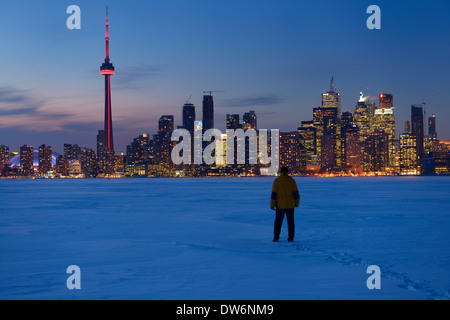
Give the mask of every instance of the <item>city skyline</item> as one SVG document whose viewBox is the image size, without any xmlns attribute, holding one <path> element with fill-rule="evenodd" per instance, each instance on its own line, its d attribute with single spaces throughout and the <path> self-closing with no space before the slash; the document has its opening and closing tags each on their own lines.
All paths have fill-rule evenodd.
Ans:
<svg viewBox="0 0 450 320">
<path fill-rule="evenodd" d="M 95 4 L 79 1 L 82 14 L 82 30 L 72 32 L 65 27 L 65 5 L 52 2 L 25 6 L 23 23 L 20 27 L 5 14 L 19 10 L 18 4 L 2 4 L 0 8 L 0 27 L 11 31 L 0 36 L 7 49 L 0 54 L 1 60 L 9 62 L 0 83 L 0 142 L 15 151 L 25 144 L 37 147 L 43 144 L 50 145 L 61 154 L 63 143 L 70 143 L 95 149 L 95 135 L 102 124 L 101 109 L 104 104 L 99 94 L 102 84 L 94 73 L 97 61 L 103 49 L 99 37 L 105 26 L 100 27 L 106 4 L 115 9 L 109 12 L 115 21 L 112 28 L 114 61 L 122 66 L 113 83 L 114 118 L 117 152 L 124 152 L 133 138 L 143 133 L 157 133 L 157 119 L 164 114 L 175 115 L 175 127 L 182 124 L 181 108 L 187 99 L 200 110 L 204 89 L 225 91 L 215 95 L 215 121 L 223 131 L 226 124 L 226 114 L 243 114 L 253 109 L 257 113 L 271 115 L 258 117 L 258 127 L 289 132 L 299 127 L 303 121 L 311 121 L 311 110 L 320 106 L 320 95 L 326 91 L 330 76 L 335 76 L 336 89 L 341 95 L 341 111 L 354 112 L 361 91 L 373 100 L 382 92 L 393 94 L 397 128 L 396 139 L 403 133 L 403 123 L 410 118 L 410 106 L 427 102 L 427 118 L 437 111 L 436 127 L 440 139 L 449 141 L 450 133 L 443 120 L 449 118 L 445 90 L 449 67 L 444 58 L 449 42 L 441 27 L 447 22 L 443 19 L 414 20 L 415 24 L 407 24 L 405 16 L 411 18 L 418 17 L 423 9 L 436 18 L 445 10 L 420 6 L 414 1 L 405 6 L 378 1 L 383 13 L 383 30 L 369 31 L 365 26 L 365 3 L 337 5 L 327 1 L 319 2 L 337 10 L 334 17 L 326 10 L 319 10 L 319 5 L 307 6 L 313 18 L 322 13 L 323 25 L 316 25 L 305 13 L 301 5 L 289 2 L 285 5 L 295 11 L 277 7 L 273 1 L 258 2 L 259 6 L 251 7 L 252 1 L 245 1 L 239 7 L 235 2 L 214 4 L 213 9 L 194 11 L 202 6 L 196 2 L 187 12 L 192 13 L 192 24 L 183 29 L 178 28 L 185 4 L 178 1 L 170 1 L 178 10 L 168 11 L 165 4 L 144 4 L 140 7 L 128 7 L 116 1 Z M 55 69 L 69 61 L 72 67 L 68 73 Z M 328 54 L 313 55 L 330 47 L 336 49 L 332 57 Z M 414 48 L 418 49 L 404 53 L 405 61 L 399 61 L 400 49 Z M 20 49 L 23 42 L 34 47 L 34 53 Z M 38 12 L 45 23 L 27 18 Z M 324 37 L 331 26 L 340 35 Z M 272 17 L 274 24 L 262 25 L 266 17 Z M 172 28 L 162 17 L 178 22 Z M 211 23 L 202 30 L 201 17 Z M 28 68 L 27 77 L 15 69 Z M 428 45 L 416 47 L 413 39 Z M 206 43 L 211 52 L 196 45 Z M 159 33 L 153 30 L 159 26 L 164 26 Z M 33 32 L 27 33 L 32 25 L 36 27 Z M 348 19 L 338 23 L 337 17 Z M 245 15 L 252 9 L 253 16 Z"/>
</svg>

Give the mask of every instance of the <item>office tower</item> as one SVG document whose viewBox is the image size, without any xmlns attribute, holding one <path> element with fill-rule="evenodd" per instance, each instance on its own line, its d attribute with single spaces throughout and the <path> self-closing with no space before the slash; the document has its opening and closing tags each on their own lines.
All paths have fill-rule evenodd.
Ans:
<svg viewBox="0 0 450 320">
<path fill-rule="evenodd" d="M 58 156 L 56 160 L 56 173 L 62 176 L 69 176 L 69 161 L 68 159 L 63 157 L 64 156 Z"/>
<path fill-rule="evenodd" d="M 436 116 L 434 113 L 428 120 L 428 136 L 429 140 L 433 141 L 437 141 L 436 121 Z"/>
<path fill-rule="evenodd" d="M 392 109 L 393 107 L 393 98 L 392 94 L 381 93 L 379 96 L 379 108 L 382 109 Z"/>
<path fill-rule="evenodd" d="M 85 148 L 81 151 L 80 158 L 81 172 L 86 176 L 96 176 L 98 171 L 97 168 L 98 163 L 97 162 L 97 158 L 93 149 Z"/>
<path fill-rule="evenodd" d="M 419 166 L 421 166 L 421 163 L 424 157 L 424 132 L 423 111 L 422 106 L 416 105 L 411 105 L 411 134 L 416 137 L 417 141 L 417 151 Z"/>
<path fill-rule="evenodd" d="M 191 133 L 191 137 L 193 138 L 193 136 L 195 121 L 196 116 L 194 104 L 186 103 L 183 107 L 182 115 L 183 127 L 185 129 Z"/>
<path fill-rule="evenodd" d="M 280 145 L 279 152 L 280 156 L 279 161 L 280 167 L 285 166 L 289 168 L 292 174 L 298 174 L 304 170 L 301 160 L 301 156 L 300 135 L 298 131 L 292 132 L 280 132 Z"/>
<path fill-rule="evenodd" d="M 400 135 L 400 174 L 405 175 L 415 175 L 420 174 L 421 170 L 419 164 L 419 159 L 417 151 L 418 150 L 417 145 L 417 137 L 408 133 Z"/>
<path fill-rule="evenodd" d="M 363 97 L 363 93 L 360 93 L 360 99 L 358 102 L 353 115 L 353 123 L 358 127 L 359 131 L 360 141 L 362 142 L 367 139 L 370 134 L 373 130 L 372 128 L 373 114 L 374 116 L 373 104 L 367 101 L 367 98 Z"/>
<path fill-rule="evenodd" d="M 244 113 L 243 118 L 243 124 L 242 126 L 244 130 L 251 129 L 257 129 L 257 116 L 255 112 L 256 111 L 249 111 L 248 113 Z"/>
<path fill-rule="evenodd" d="M 396 139 L 395 122 L 395 118 L 393 109 L 385 107 L 381 109 L 376 109 L 373 118 L 373 123 L 372 130 L 375 131 L 380 130 L 384 130 L 388 136 L 389 150 L 389 167 L 394 168 L 396 162 L 395 158 L 396 154 Z"/>
<path fill-rule="evenodd" d="M 361 149 L 359 137 L 359 129 L 355 126 L 347 127 L 345 131 L 345 153 L 344 151 L 345 159 L 345 165 L 348 170 L 355 174 L 360 174 L 362 170 L 361 169 Z"/>
<path fill-rule="evenodd" d="M 313 109 L 313 122 L 316 129 L 316 150 L 318 155 L 322 155 L 322 135 L 325 133 L 330 133 L 333 137 L 334 140 L 338 140 L 337 134 L 340 133 L 340 122 L 338 116 L 337 109 L 332 107 L 333 108 L 324 108 L 321 107 Z M 332 141 L 334 145 L 338 145 L 337 141 Z M 339 147 L 340 145 L 340 138 L 339 140 Z"/>
<path fill-rule="evenodd" d="M 341 105 L 341 96 L 340 94 L 336 92 L 336 89 L 334 83 L 334 79 L 332 76 L 330 84 L 330 91 L 328 91 L 322 94 L 322 108 L 336 108 L 337 110 L 337 114 L 340 115 Z"/>
<path fill-rule="evenodd" d="M 34 163 L 34 150 L 32 146 L 29 146 L 25 145 L 20 148 L 20 163 L 21 171 L 23 175 L 28 175 L 33 173 L 34 171 L 33 167 Z"/>
<path fill-rule="evenodd" d="M 10 154 L 9 147 L 7 146 L 1 145 L 0 148 L 0 165 L 2 165 L 6 163 L 10 158 Z"/>
<path fill-rule="evenodd" d="M 388 134 L 382 130 L 378 130 L 371 133 L 367 139 L 362 143 L 363 147 L 362 161 L 363 167 L 363 172 L 385 172 L 389 164 L 389 153 Z"/>
<path fill-rule="evenodd" d="M 239 129 L 241 128 L 238 114 L 227 114 L 226 123 L 226 129 L 235 129 L 233 130 Z"/>
<path fill-rule="evenodd" d="M 334 141 L 334 137 L 332 133 L 325 131 L 322 136 L 321 139 L 321 169 L 325 171 L 332 170 L 335 165 Z"/>
<path fill-rule="evenodd" d="M 40 173 L 45 174 L 50 171 L 52 171 L 52 147 L 44 145 L 39 146 L 39 154 L 38 158 L 39 164 L 39 169 Z"/>
<path fill-rule="evenodd" d="M 213 97 L 210 93 L 209 95 L 204 95 L 203 98 L 203 122 L 202 120 L 203 128 L 203 133 L 210 129 L 214 129 L 214 102 Z"/>
<path fill-rule="evenodd" d="M 346 161 L 346 133 L 347 129 L 352 129 L 353 127 L 353 114 L 350 112 L 343 112 L 341 116 L 341 122 L 340 120 L 341 128 L 341 139 L 342 159 L 342 166 L 347 166 Z"/>
<path fill-rule="evenodd" d="M 113 133 L 112 116 L 111 99 L 111 95 L 110 76 L 114 75 L 115 69 L 113 65 L 110 61 L 109 52 L 109 40 L 110 42 L 109 33 L 108 10 L 106 8 L 106 25 L 105 48 L 106 54 L 105 60 L 100 69 L 101 73 L 105 78 L 105 107 L 104 128 L 103 133 L 104 137 L 102 137 L 103 147 L 109 151 L 114 155 L 114 146 Z"/>
<path fill-rule="evenodd" d="M 305 167 L 316 165 L 317 152 L 316 143 L 316 128 L 313 121 L 303 121 L 302 126 L 298 128 L 300 142 L 301 154 L 301 159 L 303 163 L 302 166 Z"/>
</svg>

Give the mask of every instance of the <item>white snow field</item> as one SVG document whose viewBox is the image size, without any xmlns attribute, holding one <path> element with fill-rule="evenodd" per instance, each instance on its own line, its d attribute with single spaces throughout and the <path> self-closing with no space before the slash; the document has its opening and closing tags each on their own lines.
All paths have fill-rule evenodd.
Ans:
<svg viewBox="0 0 450 320">
<path fill-rule="evenodd" d="M 269 207 L 273 178 L 255 178 L 136 179 L 32 180 L 0 180 L 0 299 L 140 299 L 163 300 L 257 300 L 336 299 L 450 299 L 450 177 L 315 178 L 296 178 L 301 194 L 301 207 L 296 210 L 296 240 L 292 243 L 287 242 L 287 226 L 284 222 L 280 243 L 272 243 L 274 214 Z M 66 284 L 69 275 L 65 272 L 70 265 L 78 265 L 81 271 L 81 290 L 69 290 Z M 381 289 L 369 290 L 366 283 L 370 275 L 365 272 L 371 264 L 381 268 Z"/>
</svg>

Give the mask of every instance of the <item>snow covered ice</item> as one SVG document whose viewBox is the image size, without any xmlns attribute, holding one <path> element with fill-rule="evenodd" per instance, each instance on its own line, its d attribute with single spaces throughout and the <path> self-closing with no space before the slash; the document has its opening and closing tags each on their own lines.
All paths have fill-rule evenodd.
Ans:
<svg viewBox="0 0 450 320">
<path fill-rule="evenodd" d="M 274 214 L 270 209 L 270 194 L 273 178 L 253 178 L 136 179 L 30 180 L 0 180 L 0 299 L 226 299 L 259 299 L 450 299 L 450 177 L 317 178 L 296 178 L 301 194 L 300 208 L 296 210 L 296 238 L 294 243 L 287 243 L 287 225 L 284 221 L 280 243 L 272 243 Z M 67 266 L 78 265 L 81 271 L 81 290 L 69 290 L 66 285 Z M 371 264 L 381 268 L 381 290 L 369 290 L 365 284 L 369 276 L 366 271 Z"/>
</svg>

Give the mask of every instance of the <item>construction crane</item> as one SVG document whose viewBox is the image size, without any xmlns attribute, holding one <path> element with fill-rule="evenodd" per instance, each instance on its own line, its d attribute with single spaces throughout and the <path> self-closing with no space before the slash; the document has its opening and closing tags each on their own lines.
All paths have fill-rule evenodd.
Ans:
<svg viewBox="0 0 450 320">
<path fill-rule="evenodd" d="M 223 92 L 226 92 L 224 91 L 214 91 L 208 90 L 210 91 L 203 91 L 204 94 L 210 93 L 209 94 L 211 97 L 212 93 Z"/>
<path fill-rule="evenodd" d="M 434 93 L 436 89 L 437 88 L 433 88 L 431 92 L 427 98 L 422 100 L 422 104 L 424 107 L 424 117 L 425 121 L 428 121 L 427 118 L 426 106 L 428 101 L 432 96 Z"/>
</svg>

